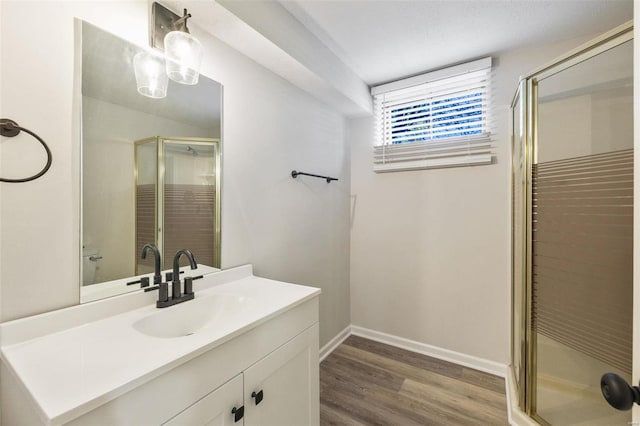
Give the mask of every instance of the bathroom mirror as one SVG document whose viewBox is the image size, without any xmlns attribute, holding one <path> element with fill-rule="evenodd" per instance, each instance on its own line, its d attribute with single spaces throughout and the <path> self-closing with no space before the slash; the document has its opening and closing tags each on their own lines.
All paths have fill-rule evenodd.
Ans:
<svg viewBox="0 0 640 426">
<path fill-rule="evenodd" d="M 196 276 L 215 271 L 220 267 L 220 206 L 222 85 L 202 75 L 196 85 L 182 85 L 169 80 L 165 98 L 149 98 L 138 93 L 133 64 L 135 54 L 148 51 L 85 22 L 81 22 L 82 79 L 81 84 L 81 262 L 81 303 L 140 289 L 140 283 L 130 284 L 145 276 L 152 276 L 155 258 L 150 251 L 146 260 L 141 259 L 141 248 L 148 243 L 156 245 L 161 254 L 163 271 L 172 269 L 174 253 L 184 247 L 192 251 L 199 265 L 198 270 L 192 272 L 183 257 L 182 269 L 189 269 L 184 275 Z"/>
</svg>

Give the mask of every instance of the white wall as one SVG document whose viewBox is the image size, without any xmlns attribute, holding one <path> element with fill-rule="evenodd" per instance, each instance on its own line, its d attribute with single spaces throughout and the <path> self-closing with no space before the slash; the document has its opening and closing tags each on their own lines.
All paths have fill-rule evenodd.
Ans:
<svg viewBox="0 0 640 426">
<path fill-rule="evenodd" d="M 0 5 L 1 24 L 0 50 L 2 73 L 0 88 L 2 95 L 1 116 L 11 118 L 37 133 L 47 141 L 53 153 L 53 165 L 45 176 L 33 182 L 21 184 L 0 184 L 0 191 L 3 203 L 0 213 L 2 268 L 0 272 L 1 319 L 6 320 L 74 304 L 79 301 L 79 243 L 78 150 L 72 141 L 76 135 L 73 130 L 74 16 L 81 16 L 129 39 L 141 43 L 146 40 L 146 4 L 142 2 L 11 2 L 2 1 Z M 0 160 L 4 177 L 18 177 L 32 174 L 41 168 L 45 160 L 43 149 L 25 134 L 15 138 L 2 140 Z"/>
<path fill-rule="evenodd" d="M 499 55 L 494 62 L 492 99 L 495 117 L 494 137 L 497 156 L 496 164 L 474 167 L 375 174 L 372 170 L 373 118 L 352 119 L 348 126 L 348 137 L 352 151 L 352 192 L 355 202 L 351 239 L 351 307 L 352 324 L 505 364 L 509 364 L 510 314 L 510 156 L 509 107 L 520 76 L 584 42 L 583 39 Z"/>
<path fill-rule="evenodd" d="M 345 119 L 313 98 L 194 26 L 191 32 L 202 40 L 205 51 L 203 74 L 224 84 L 223 139 L 222 261 L 223 268 L 253 262 L 257 275 L 321 287 L 321 345 L 349 324 L 349 154 L 345 140 Z M 79 167 L 72 125 L 74 121 L 72 98 L 74 83 L 73 17 L 79 17 L 140 45 L 147 43 L 148 5 L 146 1 L 114 2 L 41 2 L 1 1 L 0 5 L 2 73 L 0 84 L 3 102 L 0 113 L 40 133 L 50 144 L 54 157 L 53 167 L 47 175 L 31 184 L 13 185 L 1 184 L 0 230 L 2 234 L 0 283 L 1 319 L 7 320 L 78 303 L 78 220 L 79 202 L 77 180 Z M 2 141 L 0 154 L 3 173 L 13 176 L 38 169 L 44 159 L 39 147 Z M 329 184 L 317 179 L 291 178 L 289 174 L 292 169 L 335 175 L 340 181 Z"/>
</svg>

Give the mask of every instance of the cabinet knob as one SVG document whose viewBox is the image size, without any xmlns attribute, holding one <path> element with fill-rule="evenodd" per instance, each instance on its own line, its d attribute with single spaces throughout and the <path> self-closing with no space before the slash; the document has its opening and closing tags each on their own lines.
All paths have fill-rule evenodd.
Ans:
<svg viewBox="0 0 640 426">
<path fill-rule="evenodd" d="M 252 391 L 251 397 L 254 398 L 255 398 L 255 405 L 258 405 L 262 401 L 264 396 L 263 391 L 264 390 L 260 390 L 260 391 L 256 393 L 255 390 L 253 393 Z"/>
<path fill-rule="evenodd" d="M 244 414 L 244 406 L 238 407 L 240 408 L 234 407 L 231 412 L 233 415 L 234 413 L 234 422 L 238 422 L 243 418 Z"/>
</svg>

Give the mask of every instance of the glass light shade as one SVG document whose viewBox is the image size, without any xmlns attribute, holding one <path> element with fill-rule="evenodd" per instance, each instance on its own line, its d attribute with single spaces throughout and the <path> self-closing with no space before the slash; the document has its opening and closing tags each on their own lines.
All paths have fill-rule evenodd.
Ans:
<svg viewBox="0 0 640 426">
<path fill-rule="evenodd" d="M 161 57 L 150 52 L 140 52 L 134 56 L 133 61 L 137 87 L 138 92 L 144 96 L 156 99 L 160 99 L 166 97 L 168 84 L 168 78 L 165 69 L 165 62 Z"/>
<path fill-rule="evenodd" d="M 180 31 L 172 31 L 167 34 L 164 39 L 164 45 L 166 61 L 166 73 L 170 79 L 180 84 L 193 85 L 198 84 L 199 73 L 202 57 L 202 48 L 200 43 L 197 39 L 186 32 Z"/>
</svg>

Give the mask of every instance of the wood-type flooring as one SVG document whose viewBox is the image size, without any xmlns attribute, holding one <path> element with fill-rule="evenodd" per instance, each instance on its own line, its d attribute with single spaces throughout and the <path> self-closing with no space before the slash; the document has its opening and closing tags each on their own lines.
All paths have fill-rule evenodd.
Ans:
<svg viewBox="0 0 640 426">
<path fill-rule="evenodd" d="M 441 425 L 508 425 L 507 417 L 504 379 L 469 368 L 352 335 L 347 339 L 320 364 L 320 426 L 339 425 L 388 425 L 392 426 Z"/>
</svg>

